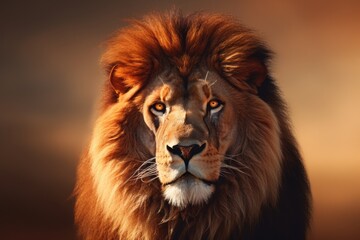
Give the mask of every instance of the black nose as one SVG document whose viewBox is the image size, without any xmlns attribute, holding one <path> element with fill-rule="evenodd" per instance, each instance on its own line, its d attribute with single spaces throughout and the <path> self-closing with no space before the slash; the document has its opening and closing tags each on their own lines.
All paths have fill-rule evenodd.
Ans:
<svg viewBox="0 0 360 240">
<path fill-rule="evenodd" d="M 187 168 L 188 163 L 193 156 L 202 152 L 205 148 L 206 144 L 205 143 L 201 145 L 195 144 L 187 146 L 176 145 L 172 147 L 167 146 L 167 150 L 171 153 L 180 156 L 184 161 Z"/>
</svg>

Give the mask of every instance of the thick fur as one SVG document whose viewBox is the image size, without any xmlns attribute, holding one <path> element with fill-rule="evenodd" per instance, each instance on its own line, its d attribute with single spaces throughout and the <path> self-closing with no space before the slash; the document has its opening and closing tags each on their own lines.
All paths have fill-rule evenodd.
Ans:
<svg viewBox="0 0 360 240">
<path fill-rule="evenodd" d="M 103 106 L 95 127 L 89 148 L 85 151 L 78 169 L 78 177 L 75 192 L 76 196 L 75 217 L 81 238 L 89 240 L 115 239 L 305 239 L 310 215 L 310 192 L 307 177 L 289 125 L 286 109 L 274 80 L 268 74 L 267 67 L 271 53 L 252 32 L 228 17 L 199 13 L 184 17 L 179 11 L 163 15 L 151 15 L 121 30 L 110 40 L 102 61 L 105 68 L 112 79 L 105 83 Z M 221 168 L 215 184 L 215 190 L 209 198 L 196 204 L 189 204 L 182 207 L 175 206 L 165 199 L 163 180 L 148 178 L 134 178 L 147 160 L 156 158 L 157 164 L 161 166 L 160 158 L 153 150 L 159 145 L 161 138 L 156 138 L 146 122 L 146 102 L 160 76 L 169 71 L 176 75 L 186 85 L 210 72 L 210 78 L 220 82 L 231 92 L 231 101 L 224 107 L 233 106 L 233 112 L 226 112 L 228 121 L 220 125 L 228 129 L 236 129 L 225 152 L 228 157 L 218 160 L 226 166 L 231 165 L 227 170 Z M 218 129 L 211 132 L 209 137 L 221 147 L 222 143 Z M 173 85 L 169 91 L 177 91 Z"/>
</svg>

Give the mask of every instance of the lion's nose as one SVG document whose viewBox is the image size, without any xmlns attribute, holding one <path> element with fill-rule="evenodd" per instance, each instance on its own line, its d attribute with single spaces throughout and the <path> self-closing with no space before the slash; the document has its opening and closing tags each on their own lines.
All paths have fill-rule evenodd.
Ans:
<svg viewBox="0 0 360 240">
<path fill-rule="evenodd" d="M 193 156 L 202 152 L 205 148 L 206 144 L 205 143 L 201 145 L 201 146 L 197 144 L 193 144 L 188 146 L 176 145 L 172 147 L 171 147 L 167 145 L 167 150 L 171 153 L 179 156 L 184 160 L 186 167 L 187 167 L 190 160 Z"/>
</svg>

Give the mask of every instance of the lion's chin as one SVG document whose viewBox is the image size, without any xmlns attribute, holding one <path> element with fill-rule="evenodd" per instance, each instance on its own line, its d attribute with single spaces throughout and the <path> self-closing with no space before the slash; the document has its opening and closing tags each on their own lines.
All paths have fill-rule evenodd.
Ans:
<svg viewBox="0 0 360 240">
<path fill-rule="evenodd" d="M 204 203 L 206 203 L 214 191 L 216 187 L 212 184 L 207 183 L 200 179 L 191 176 L 187 176 L 181 178 L 174 182 L 165 186 L 164 185 L 163 194 L 165 199 L 172 205 L 180 208 L 184 208 L 188 205 L 198 205 Z"/>
</svg>

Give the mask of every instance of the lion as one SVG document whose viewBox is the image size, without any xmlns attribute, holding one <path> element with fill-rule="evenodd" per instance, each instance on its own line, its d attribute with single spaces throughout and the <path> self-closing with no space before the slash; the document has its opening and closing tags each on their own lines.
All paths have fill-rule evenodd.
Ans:
<svg viewBox="0 0 360 240">
<path fill-rule="evenodd" d="M 187 15 L 175 11 L 164 14 L 152 14 L 135 21 L 115 34 L 107 43 L 107 47 L 102 59 L 102 63 L 109 77 L 105 83 L 102 108 L 96 122 L 90 143 L 79 164 L 76 188 L 75 220 L 81 238 L 89 240 L 124 239 L 286 239 L 305 239 L 311 213 L 311 197 L 309 184 L 299 151 L 291 130 L 285 104 L 278 88 L 268 69 L 272 53 L 256 34 L 230 17 L 218 14 L 198 13 Z"/>
</svg>

